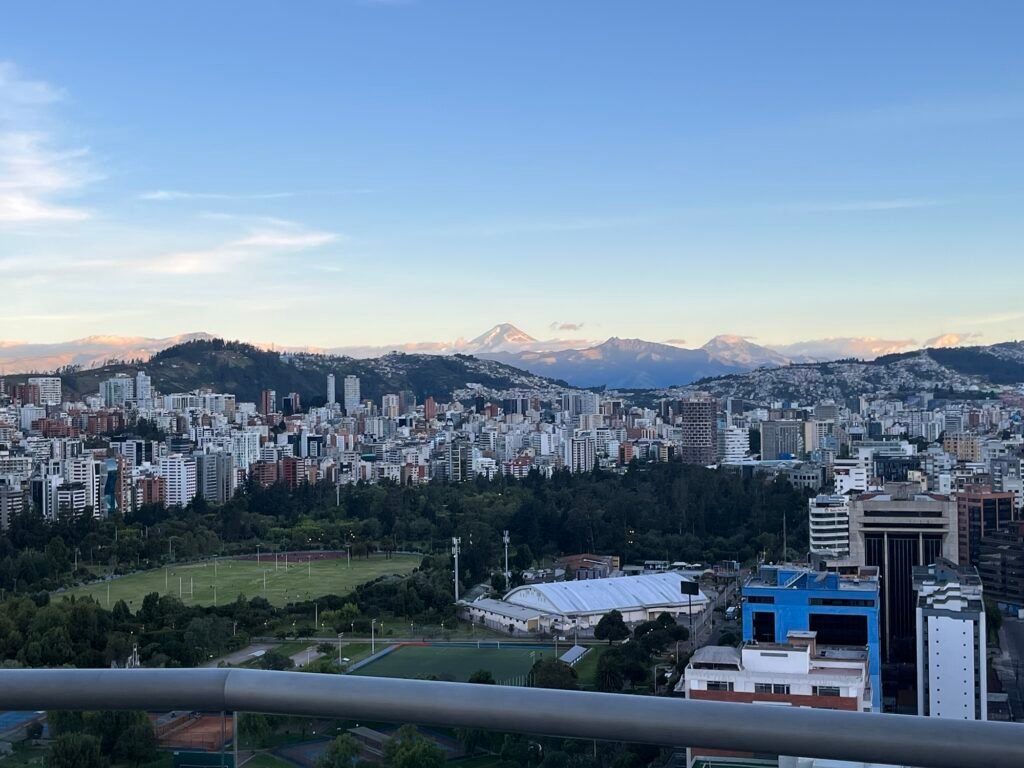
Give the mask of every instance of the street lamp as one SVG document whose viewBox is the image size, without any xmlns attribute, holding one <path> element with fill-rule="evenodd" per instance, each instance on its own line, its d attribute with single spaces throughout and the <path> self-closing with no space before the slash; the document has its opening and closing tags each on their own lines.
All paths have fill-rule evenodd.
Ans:
<svg viewBox="0 0 1024 768">
<path fill-rule="evenodd" d="M 371 619 L 371 655 L 375 654 L 375 627 L 376 619 Z"/>
</svg>

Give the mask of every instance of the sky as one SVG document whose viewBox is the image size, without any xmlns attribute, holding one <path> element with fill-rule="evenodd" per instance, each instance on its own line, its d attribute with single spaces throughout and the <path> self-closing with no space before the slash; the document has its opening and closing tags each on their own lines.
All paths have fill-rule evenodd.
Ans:
<svg viewBox="0 0 1024 768">
<path fill-rule="evenodd" d="M 7 4 L 0 36 L 0 339 L 51 342 L 91 335 L 165 336 L 194 331 L 280 344 L 328 346 L 469 338 L 505 320 L 539 338 L 619 336 L 702 344 L 714 334 L 739 334 L 773 345 L 831 337 L 873 337 L 905 344 L 979 342 L 1024 338 L 1024 46 L 1021 2 L 680 2 L 676 0 L 371 0 L 124 3 L 95 0 Z"/>
</svg>

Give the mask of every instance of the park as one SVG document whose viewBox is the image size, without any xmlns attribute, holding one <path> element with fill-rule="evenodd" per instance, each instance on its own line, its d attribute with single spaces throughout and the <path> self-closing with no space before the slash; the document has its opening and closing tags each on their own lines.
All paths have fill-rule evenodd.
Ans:
<svg viewBox="0 0 1024 768">
<path fill-rule="evenodd" d="M 93 597 L 101 606 L 109 608 L 121 600 L 135 610 L 146 595 L 154 592 L 179 598 L 187 605 L 205 606 L 222 605 L 235 601 L 241 594 L 247 599 L 263 597 L 276 607 L 329 595 L 346 595 L 359 585 L 387 575 L 406 575 L 419 566 L 421 559 L 418 555 L 374 555 L 362 558 L 312 556 L 308 553 L 264 554 L 242 559 L 213 559 L 187 564 L 171 564 L 165 567 L 97 581 L 61 592 L 62 596 Z"/>
</svg>

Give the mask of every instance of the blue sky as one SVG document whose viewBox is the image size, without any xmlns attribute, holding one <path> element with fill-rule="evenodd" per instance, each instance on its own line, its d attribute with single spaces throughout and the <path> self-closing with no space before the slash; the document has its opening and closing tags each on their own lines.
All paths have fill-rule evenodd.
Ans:
<svg viewBox="0 0 1024 768">
<path fill-rule="evenodd" d="M 1024 204 L 1024 4 L 1017 2 L 695 3 L 664 0 L 338 0 L 331 2 L 112 3 L 97 1 L 8 4 L 0 28 L 0 267 L 5 297 L 0 310 L 0 339 L 54 341 L 92 334 L 160 336 L 199 330 L 259 341 L 318 346 L 465 338 L 507 319 L 536 336 L 630 336 L 701 344 L 717 332 L 751 335 L 764 344 L 853 335 L 920 343 L 946 333 L 987 342 L 1024 336 L 1024 298 L 1020 288 Z M 579 331 L 552 331 L 552 324 L 582 325 Z"/>
</svg>

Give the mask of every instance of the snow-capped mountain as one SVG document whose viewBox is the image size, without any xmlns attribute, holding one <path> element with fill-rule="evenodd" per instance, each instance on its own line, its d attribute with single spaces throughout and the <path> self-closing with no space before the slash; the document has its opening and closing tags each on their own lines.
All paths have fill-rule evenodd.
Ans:
<svg viewBox="0 0 1024 768">
<path fill-rule="evenodd" d="M 540 342 L 536 339 L 510 323 L 502 323 L 493 327 L 486 332 L 467 342 L 461 352 L 468 354 L 476 354 L 514 352 L 537 348 Z"/>
<path fill-rule="evenodd" d="M 729 364 L 737 367 L 753 369 L 763 366 L 779 366 L 788 364 L 794 360 L 773 349 L 753 343 L 746 337 L 726 334 L 716 336 L 706 343 L 702 347 L 711 357 L 725 364 Z"/>
<path fill-rule="evenodd" d="M 190 341 L 213 339 L 212 335 L 202 332 L 196 332 L 161 338 L 104 336 L 91 336 L 66 342 L 48 343 L 31 343 L 0 340 L 0 370 L 7 373 L 42 372 L 52 371 L 68 366 L 94 368 L 113 361 L 147 360 L 159 351 Z"/>
</svg>

